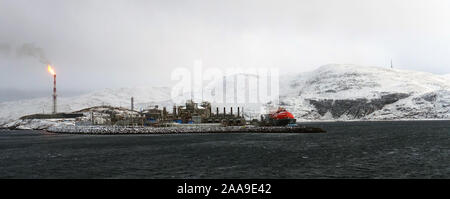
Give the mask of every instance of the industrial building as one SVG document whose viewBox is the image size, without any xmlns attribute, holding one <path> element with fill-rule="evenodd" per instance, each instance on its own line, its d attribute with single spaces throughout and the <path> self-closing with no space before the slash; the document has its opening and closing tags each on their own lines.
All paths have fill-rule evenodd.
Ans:
<svg viewBox="0 0 450 199">
<path fill-rule="evenodd" d="M 190 124 L 213 123 L 221 123 L 228 126 L 233 125 L 245 125 L 245 120 L 243 116 L 240 112 L 241 108 L 239 106 L 237 109 L 237 115 L 233 114 L 233 108 L 231 107 L 229 113 L 226 113 L 226 107 L 223 108 L 223 113 L 219 113 L 219 109 L 217 106 L 215 115 L 212 111 L 211 103 L 204 101 L 200 105 L 192 100 L 188 100 L 185 104 L 185 106 L 173 106 L 172 113 L 169 113 L 166 108 L 160 109 L 157 105 L 154 108 L 143 110 L 142 113 L 145 118 L 144 125 L 151 125 L 158 126 L 169 123 Z"/>
</svg>

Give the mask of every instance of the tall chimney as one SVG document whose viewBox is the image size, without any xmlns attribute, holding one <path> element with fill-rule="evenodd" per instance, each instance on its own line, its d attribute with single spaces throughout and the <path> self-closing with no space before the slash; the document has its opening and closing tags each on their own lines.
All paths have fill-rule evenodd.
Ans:
<svg viewBox="0 0 450 199">
<path fill-rule="evenodd" d="M 54 83 L 53 94 L 53 114 L 56 114 L 57 112 L 57 102 L 56 87 L 56 74 L 53 75 L 54 79 Z"/>
<path fill-rule="evenodd" d="M 238 88 L 237 85 L 237 75 L 234 75 L 234 100 L 233 98 L 234 101 L 232 102 L 237 103 L 238 100 L 236 99 L 238 98 L 237 95 Z"/>
<path fill-rule="evenodd" d="M 238 107 L 237 112 L 237 116 L 240 117 L 240 107 Z"/>
<path fill-rule="evenodd" d="M 224 112 L 223 113 L 225 117 L 226 113 L 226 108 L 224 106 L 224 110 L 223 108 Z"/>
<path fill-rule="evenodd" d="M 216 116 L 219 116 L 219 107 L 216 107 Z"/>
<path fill-rule="evenodd" d="M 233 107 L 231 107 L 230 110 L 231 115 L 233 115 Z"/>
<path fill-rule="evenodd" d="M 131 109 L 133 112 L 134 108 L 134 99 L 135 98 L 131 97 Z"/>
<path fill-rule="evenodd" d="M 227 88 L 226 83 L 227 85 L 226 80 L 226 76 L 223 76 L 223 102 L 225 105 L 227 100 L 226 97 L 227 92 Z"/>
</svg>

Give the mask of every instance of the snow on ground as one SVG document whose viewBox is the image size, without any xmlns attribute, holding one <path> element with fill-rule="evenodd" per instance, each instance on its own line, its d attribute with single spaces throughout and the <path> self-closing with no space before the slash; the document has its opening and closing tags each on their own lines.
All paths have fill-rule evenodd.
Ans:
<svg viewBox="0 0 450 199">
<path fill-rule="evenodd" d="M 65 126 L 74 126 L 75 124 L 75 119 L 27 119 L 23 120 L 16 120 L 11 122 L 4 125 L 5 128 L 9 128 L 13 127 L 16 129 L 24 129 L 24 130 L 28 129 L 41 130 L 46 129 L 50 127 Z"/>
</svg>

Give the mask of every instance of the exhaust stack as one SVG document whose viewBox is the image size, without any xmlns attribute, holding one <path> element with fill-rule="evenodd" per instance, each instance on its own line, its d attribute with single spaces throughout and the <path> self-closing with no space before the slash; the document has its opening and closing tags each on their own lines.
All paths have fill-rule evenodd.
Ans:
<svg viewBox="0 0 450 199">
<path fill-rule="evenodd" d="M 52 67 L 50 66 L 52 65 L 48 65 L 48 70 L 53 76 L 54 81 L 53 82 L 53 108 L 52 113 L 55 114 L 57 113 L 57 102 L 56 85 L 56 74 Z"/>
<path fill-rule="evenodd" d="M 54 84 L 53 93 L 53 114 L 56 114 L 57 112 L 57 101 L 56 86 L 56 74 L 54 74 L 53 77 L 54 77 L 54 81 L 53 86 Z"/>
</svg>

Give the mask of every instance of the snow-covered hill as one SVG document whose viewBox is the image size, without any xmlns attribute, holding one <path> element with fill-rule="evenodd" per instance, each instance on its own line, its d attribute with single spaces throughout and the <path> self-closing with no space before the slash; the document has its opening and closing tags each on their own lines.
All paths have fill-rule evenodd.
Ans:
<svg viewBox="0 0 450 199">
<path fill-rule="evenodd" d="M 298 120 L 353 120 L 357 119 L 368 120 L 399 119 L 450 119 L 450 75 L 437 75 L 429 73 L 376 67 L 368 67 L 352 65 L 327 65 L 307 73 L 287 76 L 280 78 L 280 104 L 292 112 Z M 171 89 L 167 87 L 137 87 L 133 88 L 109 89 L 69 98 L 58 97 L 58 112 L 70 112 L 94 106 L 109 105 L 113 106 L 130 107 L 130 97 L 133 96 L 135 101 L 135 110 L 148 107 L 157 104 L 170 107 L 172 103 L 171 98 Z M 46 112 L 51 112 L 51 97 L 34 99 L 0 103 L 0 125 L 13 121 L 24 115 Z M 245 105 L 246 116 L 256 118 L 262 109 L 254 104 Z M 237 85 L 238 90 L 245 90 L 245 85 Z M 232 102 L 234 95 L 227 96 L 227 101 Z M 232 86 L 231 77 L 227 79 L 227 84 Z"/>
<path fill-rule="evenodd" d="M 375 67 L 369 67 L 350 65 L 326 65 L 312 72 L 301 74 L 292 78 L 282 88 L 283 93 L 280 98 L 283 105 L 292 110 L 297 119 L 314 120 L 344 120 L 363 119 L 372 120 L 395 119 L 450 119 L 450 82 L 446 77 L 429 73 L 394 69 Z"/>
<path fill-rule="evenodd" d="M 445 75 L 442 76 L 450 81 L 450 74 L 447 74 Z"/>
</svg>

